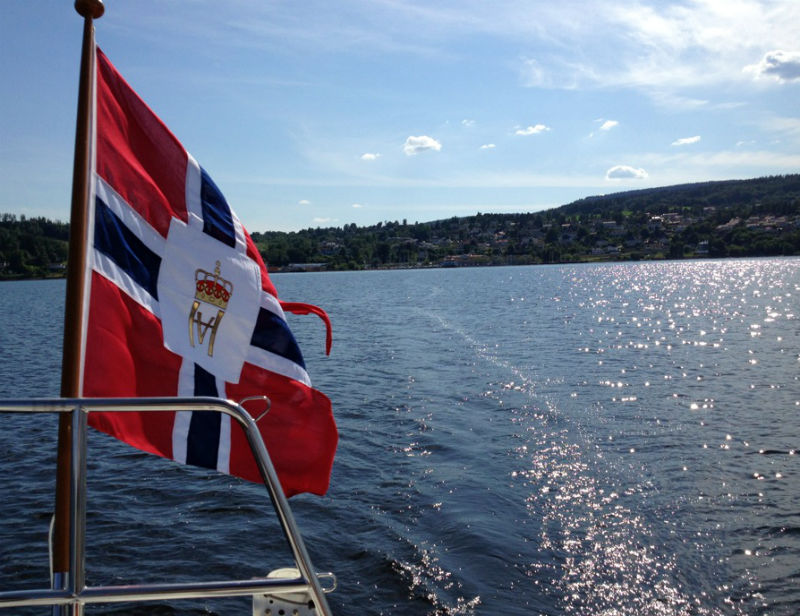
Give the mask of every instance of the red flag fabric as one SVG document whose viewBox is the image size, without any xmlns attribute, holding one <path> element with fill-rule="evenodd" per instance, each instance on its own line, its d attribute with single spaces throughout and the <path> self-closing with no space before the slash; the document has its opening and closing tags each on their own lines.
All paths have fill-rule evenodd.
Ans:
<svg viewBox="0 0 800 616">
<path fill-rule="evenodd" d="M 326 493 L 338 438 L 329 399 L 311 386 L 302 354 L 287 324 L 283 308 L 256 247 L 215 183 L 119 74 L 104 54 L 97 48 L 95 171 L 93 175 L 88 256 L 87 322 L 81 394 L 88 397 L 213 396 L 239 401 L 251 396 L 268 395 L 272 407 L 257 423 L 286 495 L 303 492 Z M 184 463 L 207 467 L 254 481 L 261 479 L 240 427 L 228 417 L 216 413 L 183 411 L 156 413 L 91 413 L 91 425 L 140 449 Z M 322 310 L 312 307 L 299 312 L 318 314 L 328 321 Z"/>
</svg>

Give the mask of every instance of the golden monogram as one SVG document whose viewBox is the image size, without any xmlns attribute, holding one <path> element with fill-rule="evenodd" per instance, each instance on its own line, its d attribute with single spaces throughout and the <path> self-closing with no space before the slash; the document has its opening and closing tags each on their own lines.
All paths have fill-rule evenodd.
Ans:
<svg viewBox="0 0 800 616">
<path fill-rule="evenodd" d="M 197 269 L 195 273 L 196 285 L 195 297 L 189 317 L 189 335 L 191 346 L 195 347 L 195 331 L 198 344 L 203 345 L 206 334 L 210 331 L 208 350 L 208 355 L 212 357 L 215 337 L 233 291 L 233 284 L 220 276 L 220 264 L 218 260 L 213 274 L 202 269 Z M 204 322 L 201 310 L 204 304 L 210 306 L 211 314 L 216 309 L 216 315 Z"/>
</svg>

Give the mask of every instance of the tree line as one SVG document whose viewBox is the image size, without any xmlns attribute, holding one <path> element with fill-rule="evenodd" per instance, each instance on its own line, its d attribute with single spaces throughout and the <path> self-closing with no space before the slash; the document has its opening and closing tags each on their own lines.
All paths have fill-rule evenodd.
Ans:
<svg viewBox="0 0 800 616">
<path fill-rule="evenodd" d="M 512 214 L 481 214 L 427 222 L 385 221 L 362 227 L 350 223 L 340 227 L 310 228 L 295 232 L 253 232 L 252 237 L 270 270 L 344 269 L 546 263 L 703 257 L 723 257 L 800 255 L 800 174 L 741 180 L 697 183 L 588 197 L 548 211 Z M 68 223 L 0 213 L 0 278 L 38 277 L 62 275 L 67 256 Z"/>
<path fill-rule="evenodd" d="M 311 228 L 295 232 L 253 233 L 253 237 L 270 268 L 305 269 L 313 268 L 340 269 L 466 265 L 521 264 L 700 257 L 800 255 L 800 174 L 751 179 L 689 184 L 588 197 L 554 209 L 533 213 L 503 214 L 480 214 L 428 222 L 386 221 L 362 228 L 350 223 L 341 227 Z"/>
<path fill-rule="evenodd" d="M 68 252 L 69 224 L 52 220 L 41 217 L 28 218 L 24 214 L 18 217 L 13 214 L 0 214 L 0 278 L 37 278 L 63 275 Z"/>
</svg>

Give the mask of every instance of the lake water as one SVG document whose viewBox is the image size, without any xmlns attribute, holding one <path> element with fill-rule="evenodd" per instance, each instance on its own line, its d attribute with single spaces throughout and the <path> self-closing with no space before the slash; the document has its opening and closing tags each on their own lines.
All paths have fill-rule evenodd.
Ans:
<svg viewBox="0 0 800 616">
<path fill-rule="evenodd" d="M 290 501 L 317 570 L 335 571 L 340 587 L 328 598 L 336 614 L 794 615 L 800 612 L 800 397 L 800 259 L 765 259 L 275 275 L 274 281 L 283 300 L 313 302 L 328 310 L 334 325 L 334 352 L 324 357 L 324 327 L 313 317 L 289 317 L 316 386 L 332 398 L 341 440 L 327 497 L 299 496 Z M 89 583 L 134 581 L 259 575 L 286 562 L 284 553 L 275 549 L 262 490 L 251 484 L 147 456 L 102 435 L 91 434 Z M 51 503 L 55 419 L 3 416 L 1 439 L 0 585 L 18 588 L 47 583 L 46 531 Z M 1 283 L 0 397 L 58 394 L 64 284 L 59 281 Z M 197 601 L 189 606 L 152 604 L 147 614 L 222 614 L 234 604 Z M 123 606 L 96 608 L 88 613 L 136 613 Z"/>
</svg>

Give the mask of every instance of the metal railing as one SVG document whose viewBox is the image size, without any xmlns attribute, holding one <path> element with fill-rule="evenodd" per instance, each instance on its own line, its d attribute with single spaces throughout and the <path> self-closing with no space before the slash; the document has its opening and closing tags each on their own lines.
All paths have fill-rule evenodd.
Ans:
<svg viewBox="0 0 800 616">
<path fill-rule="evenodd" d="M 83 614 L 83 606 L 88 604 L 167 600 L 306 593 L 313 603 L 317 613 L 326 616 L 332 615 L 318 577 L 333 577 L 329 574 L 319 575 L 315 573 L 274 468 L 255 422 L 247 411 L 233 402 L 209 397 L 189 398 L 67 399 L 0 400 L 0 411 L 19 413 L 72 413 L 70 549 L 71 574 L 64 576 L 58 588 L 0 591 L 0 609 L 27 606 L 62 606 L 70 611 L 62 612 L 79 616 Z M 85 580 L 85 560 L 87 421 L 89 412 L 158 412 L 179 410 L 212 411 L 227 414 L 238 422 L 244 431 L 286 539 L 294 557 L 299 577 L 293 579 L 268 577 L 244 580 L 88 587 Z"/>
</svg>

